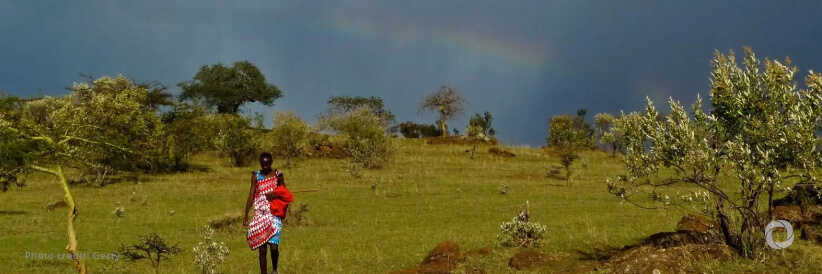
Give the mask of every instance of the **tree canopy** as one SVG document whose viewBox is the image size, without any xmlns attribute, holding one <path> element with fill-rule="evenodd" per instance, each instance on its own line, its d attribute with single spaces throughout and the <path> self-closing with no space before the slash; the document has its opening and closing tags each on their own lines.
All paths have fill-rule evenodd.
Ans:
<svg viewBox="0 0 822 274">
<path fill-rule="evenodd" d="M 439 120 L 442 132 L 445 136 L 449 136 L 447 122 L 463 113 L 465 100 L 459 92 L 454 88 L 442 85 L 438 91 L 424 98 L 420 105 L 420 111 L 425 111 L 438 113 L 440 115 Z"/>
<path fill-rule="evenodd" d="M 219 63 L 209 66 L 203 66 L 193 78 L 194 79 L 177 84 L 183 89 L 179 100 L 191 100 L 197 102 L 203 100 L 207 107 L 216 107 L 218 113 L 237 113 L 241 105 L 250 102 L 259 102 L 265 105 L 272 106 L 277 99 L 282 97 L 282 91 L 276 86 L 267 82 L 265 77 L 256 66 L 247 61 L 235 62 L 231 67 Z"/>
</svg>

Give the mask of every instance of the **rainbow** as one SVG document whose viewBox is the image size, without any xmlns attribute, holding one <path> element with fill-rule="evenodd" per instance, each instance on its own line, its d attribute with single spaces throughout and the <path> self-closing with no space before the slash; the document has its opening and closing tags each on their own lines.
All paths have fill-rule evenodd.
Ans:
<svg viewBox="0 0 822 274">
<path fill-rule="evenodd" d="M 344 17 L 336 18 L 331 17 L 319 19 L 313 23 L 312 27 L 325 29 L 336 35 L 354 36 L 360 39 L 377 40 L 386 39 L 391 42 L 407 45 L 413 45 L 423 43 L 443 47 L 458 53 L 460 57 L 465 57 L 473 59 L 488 58 L 499 61 L 535 68 L 541 67 L 547 61 L 550 49 L 549 45 L 535 43 L 475 29 L 459 29 L 455 27 L 425 26 L 412 22 L 404 21 L 397 19 L 387 23 L 383 22 L 377 23 L 359 18 Z"/>
</svg>

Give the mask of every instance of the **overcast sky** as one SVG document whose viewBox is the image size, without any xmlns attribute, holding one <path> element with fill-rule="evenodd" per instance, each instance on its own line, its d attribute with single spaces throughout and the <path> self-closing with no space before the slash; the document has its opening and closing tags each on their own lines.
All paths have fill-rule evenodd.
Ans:
<svg viewBox="0 0 822 274">
<path fill-rule="evenodd" d="M 488 110 L 495 116 L 494 127 L 503 143 L 543 145 L 549 117 L 586 108 L 589 114 L 641 110 L 646 96 L 662 105 L 670 96 L 689 105 L 698 94 L 707 97 L 710 60 L 714 50 L 742 52 L 742 46 L 751 46 L 759 56 L 781 59 L 790 55 L 803 78 L 809 69 L 822 70 L 822 1 L 510 1 L 268 1 L 256 0 L 214 1 L 26 1 L 0 0 L 0 91 L 18 96 L 67 94 L 62 88 L 84 80 L 77 73 L 114 76 L 121 74 L 140 80 L 158 80 L 179 94 L 178 82 L 191 79 L 201 65 L 247 60 L 258 66 L 270 82 L 283 90 L 284 96 L 272 107 L 248 105 L 245 113 L 263 112 L 270 123 L 273 110 L 292 110 L 313 124 L 330 95 L 381 96 L 400 121 L 434 123 L 436 115 L 417 113 L 419 99 L 445 85 L 457 88 L 468 100 L 465 115 L 450 124 L 463 131 L 470 115 Z"/>
</svg>

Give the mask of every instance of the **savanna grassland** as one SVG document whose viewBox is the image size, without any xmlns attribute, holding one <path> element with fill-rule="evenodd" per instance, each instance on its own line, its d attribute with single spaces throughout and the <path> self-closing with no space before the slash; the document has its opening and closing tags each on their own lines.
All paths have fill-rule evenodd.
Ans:
<svg viewBox="0 0 822 274">
<path fill-rule="evenodd" d="M 499 246 L 496 239 L 501 223 L 512 220 L 526 201 L 530 201 L 531 221 L 547 225 L 548 232 L 538 250 L 556 256 L 559 260 L 521 273 L 563 272 L 579 265 L 596 263 L 580 260 L 580 252 L 596 246 L 620 246 L 634 244 L 657 231 L 674 231 L 681 214 L 674 211 L 647 210 L 624 204 L 605 190 L 604 179 L 623 173 L 621 158 L 599 151 L 585 152 L 575 164 L 570 186 L 563 180 L 546 178 L 548 167 L 558 161 L 554 155 L 534 148 L 506 148 L 518 155 L 513 158 L 502 158 L 487 153 L 487 147 L 478 147 L 476 159 L 470 159 L 461 145 L 427 145 L 421 140 L 402 140 L 397 156 L 382 170 L 366 170 L 362 178 L 351 178 L 342 159 L 308 159 L 284 171 L 291 191 L 314 189 L 318 191 L 295 194 L 295 203 L 309 203 L 310 225 L 286 225 L 281 242 L 280 273 L 381 273 L 416 267 L 433 247 L 442 240 L 453 240 L 464 251 L 490 246 L 494 250 L 492 256 L 466 261 L 457 271 L 476 266 L 490 273 L 512 273 L 507 263 L 517 249 Z M 213 220 L 242 211 L 249 188 L 250 171 L 256 166 L 230 167 L 227 160 L 208 152 L 195 156 L 192 163 L 208 169 L 167 175 L 141 175 L 137 183 L 122 182 L 99 187 L 80 185 L 71 188 L 80 210 L 76 224 L 80 253 L 115 253 L 122 243 L 136 243 L 139 235 L 155 232 L 182 248 L 182 253 L 161 264 L 160 273 L 197 273 L 192 249 L 202 238 L 203 226 Z M 0 256 L 4 273 L 74 273 L 73 261 L 25 259 L 26 253 L 66 253 L 66 207 L 48 211 L 44 208 L 48 203 L 62 199 L 63 192 L 53 178 L 38 174 L 28 179 L 27 186 L 0 193 Z M 783 258 L 762 264 L 746 260 L 693 266 L 699 272 L 795 271 L 814 272 L 820 269 L 820 248 L 797 240 L 793 246 L 781 252 Z M 225 242 L 231 253 L 219 268 L 227 273 L 258 273 L 257 252 L 248 249 L 244 229 L 223 229 L 214 234 L 217 242 Z M 95 259 L 90 254 L 87 263 L 90 271 L 96 273 L 144 273 L 153 271 L 147 261 L 132 262 Z M 125 209 L 122 218 L 112 212 L 119 205 Z M 507 194 L 500 194 L 500 184 L 509 186 Z"/>
</svg>

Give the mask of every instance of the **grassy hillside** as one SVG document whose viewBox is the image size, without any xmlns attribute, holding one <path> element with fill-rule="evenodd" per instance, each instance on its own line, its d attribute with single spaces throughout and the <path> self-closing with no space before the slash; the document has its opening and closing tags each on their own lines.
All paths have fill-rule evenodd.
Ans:
<svg viewBox="0 0 822 274">
<path fill-rule="evenodd" d="M 578 252 L 599 245 L 618 246 L 635 243 L 653 233 L 673 230 L 680 216 L 678 212 L 645 210 L 629 205 L 620 205 L 618 199 L 607 193 L 603 180 L 624 168 L 620 160 L 602 152 L 584 152 L 570 187 L 563 181 L 545 178 L 548 166 L 558 160 L 536 149 L 513 148 L 516 158 L 500 158 L 487 153 L 487 147 L 480 148 L 476 159 L 470 159 L 464 151 L 468 146 L 428 146 L 417 140 L 404 140 L 397 158 L 383 170 L 367 170 L 363 178 L 354 180 L 345 170 L 343 160 L 309 159 L 285 172 L 290 190 L 319 189 L 315 192 L 294 194 L 297 203 L 309 203 L 311 226 L 285 226 L 281 247 L 281 273 L 381 273 L 417 266 L 431 248 L 443 240 L 454 240 L 465 251 L 488 246 L 495 247 L 491 257 L 468 263 L 482 267 L 489 273 L 508 273 L 507 260 L 516 250 L 496 246 L 496 238 L 500 224 L 513 218 L 526 200 L 531 202 L 531 221 L 547 225 L 549 231 L 540 250 L 559 257 L 560 261 L 526 273 L 541 273 L 561 270 L 577 263 Z M 103 187 L 79 186 L 73 189 L 80 211 L 77 225 L 80 251 L 90 254 L 116 252 L 121 243 L 136 243 L 139 235 L 154 232 L 179 245 L 183 252 L 162 265 L 161 273 L 191 273 L 196 271 L 192 248 L 202 239 L 202 227 L 213 219 L 242 211 L 249 186 L 250 172 L 258 167 L 229 168 L 227 160 L 203 153 L 195 158 L 195 164 L 205 166 L 211 170 L 172 175 L 142 176 L 139 183 L 118 183 Z M 26 253 L 65 253 L 65 208 L 45 211 L 46 204 L 61 199 L 61 189 L 51 178 L 39 175 L 29 179 L 28 186 L 1 194 L 0 215 L 0 258 L 6 273 L 73 273 L 71 260 L 47 260 L 25 259 Z M 728 272 L 785 270 L 800 266 L 807 272 L 819 268 L 819 258 L 806 254 L 819 254 L 822 250 L 798 241 L 784 252 L 785 258 L 786 269 L 778 263 L 758 265 L 745 261 L 705 266 L 708 271 Z M 230 273 L 258 273 L 257 253 L 247 247 L 244 230 L 229 230 L 216 233 L 215 239 L 226 243 L 231 253 L 221 268 Z M 147 261 L 134 263 L 97 259 L 89 256 L 87 262 L 92 272 L 144 273 L 152 271 Z M 125 209 L 124 218 L 118 218 L 112 212 L 119 202 Z M 507 194 L 501 195 L 498 190 L 500 183 L 510 186 Z"/>
</svg>

